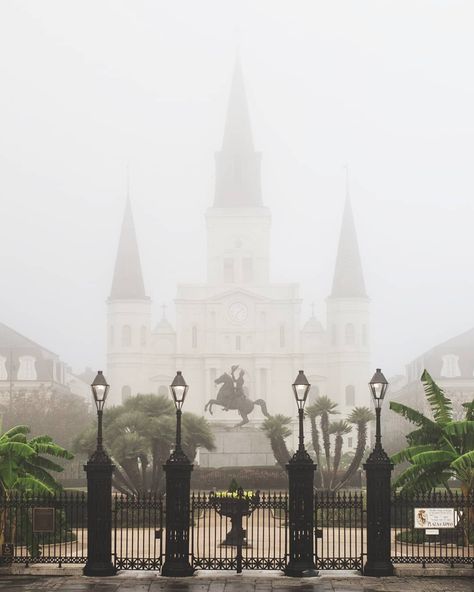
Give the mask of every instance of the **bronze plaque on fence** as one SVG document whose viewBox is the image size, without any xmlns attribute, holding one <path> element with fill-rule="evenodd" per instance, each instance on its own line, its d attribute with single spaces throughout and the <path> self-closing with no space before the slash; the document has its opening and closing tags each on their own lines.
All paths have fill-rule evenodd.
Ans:
<svg viewBox="0 0 474 592">
<path fill-rule="evenodd" d="M 33 515 L 33 532 L 38 533 L 50 533 L 54 532 L 55 528 L 55 508 L 43 508 L 37 507 L 32 509 Z"/>
</svg>

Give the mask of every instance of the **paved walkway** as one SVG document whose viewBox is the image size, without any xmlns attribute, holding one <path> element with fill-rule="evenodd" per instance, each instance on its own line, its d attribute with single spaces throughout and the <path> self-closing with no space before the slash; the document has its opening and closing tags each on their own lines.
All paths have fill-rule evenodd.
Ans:
<svg viewBox="0 0 474 592">
<path fill-rule="evenodd" d="M 55 591 L 60 592 L 273 592 L 280 592 L 296 590 L 303 592 L 474 592 L 474 578 L 435 577 L 408 577 L 372 578 L 357 576 L 348 576 L 322 575 L 316 578 L 300 579 L 289 579 L 278 574 L 244 575 L 237 576 L 219 573 L 214 576 L 208 573 L 184 579 L 163 578 L 155 575 L 126 573 L 110 578 L 86 578 L 82 576 L 58 577 L 42 576 L 13 576 L 1 574 L 0 579 L 0 591 L 19 592 Z"/>
</svg>

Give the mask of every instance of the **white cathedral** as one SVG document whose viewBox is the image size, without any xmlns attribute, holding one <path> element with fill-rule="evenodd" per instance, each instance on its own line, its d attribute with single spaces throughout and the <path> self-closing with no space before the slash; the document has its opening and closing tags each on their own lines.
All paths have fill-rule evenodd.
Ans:
<svg viewBox="0 0 474 592">
<path fill-rule="evenodd" d="M 168 388 L 177 370 L 181 370 L 190 388 L 185 406 L 187 411 L 203 414 L 206 402 L 218 393 L 214 380 L 235 365 L 245 370 L 245 389 L 251 399 L 264 399 L 270 414 L 297 415 L 291 385 L 299 370 L 303 368 L 312 386 L 310 400 L 323 393 L 338 403 L 343 416 L 355 405 L 369 405 L 367 384 L 370 377 L 369 299 L 366 292 L 351 205 L 347 194 L 342 222 L 332 288 L 327 300 L 326 329 L 314 315 L 307 319 L 302 319 L 298 284 L 272 284 L 270 272 L 270 248 L 271 214 L 262 199 L 260 164 L 260 153 L 255 151 L 241 67 L 237 62 L 233 76 L 222 146 L 216 157 L 215 199 L 206 212 L 207 238 L 207 280 L 200 284 L 184 284 L 177 286 L 175 327 L 164 317 L 155 325 L 152 320 L 152 303 L 145 290 L 130 201 L 126 205 L 110 295 L 107 304 L 107 378 L 111 385 L 110 403 L 119 404 L 128 397 L 140 393 L 169 393 Z M 212 419 L 235 425 L 240 419 L 236 412 L 215 409 Z M 263 416 L 258 408 L 250 416 L 252 423 L 261 421 Z"/>
</svg>

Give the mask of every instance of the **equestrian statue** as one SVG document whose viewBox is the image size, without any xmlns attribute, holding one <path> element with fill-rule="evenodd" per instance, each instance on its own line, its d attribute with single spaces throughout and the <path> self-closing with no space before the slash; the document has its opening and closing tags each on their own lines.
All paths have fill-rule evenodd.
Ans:
<svg viewBox="0 0 474 592">
<path fill-rule="evenodd" d="M 253 410 L 255 405 L 260 405 L 263 414 L 267 417 L 270 417 L 266 406 L 266 402 L 262 399 L 258 399 L 253 401 L 244 393 L 244 380 L 245 370 L 240 369 L 237 377 L 234 375 L 239 368 L 238 364 L 231 367 L 231 373 L 224 373 L 214 381 L 217 385 L 222 384 L 215 399 L 210 399 L 205 406 L 204 411 L 208 410 L 212 416 L 212 405 L 220 405 L 225 411 L 232 410 L 237 410 L 243 420 L 234 427 L 239 427 L 249 422 L 248 416 Z"/>
</svg>

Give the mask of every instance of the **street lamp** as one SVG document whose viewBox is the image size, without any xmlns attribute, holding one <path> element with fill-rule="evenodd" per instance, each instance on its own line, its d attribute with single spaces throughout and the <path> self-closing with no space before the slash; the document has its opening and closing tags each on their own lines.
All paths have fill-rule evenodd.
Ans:
<svg viewBox="0 0 474 592">
<path fill-rule="evenodd" d="M 304 408 L 309 391 L 311 386 L 306 377 L 303 370 L 300 370 L 292 386 L 298 409 L 299 421 L 299 443 L 298 452 L 300 452 L 304 455 L 305 451 L 304 446 Z"/>
<path fill-rule="evenodd" d="M 112 562 L 112 551 L 111 547 L 112 533 L 112 477 L 114 466 L 103 445 L 102 421 L 104 407 L 110 387 L 100 370 L 91 385 L 92 392 L 97 411 L 98 425 L 96 450 L 91 456 L 84 468 L 87 474 L 87 525 L 88 559 L 83 571 L 84 575 L 91 576 L 108 576 L 115 575 L 117 570 Z"/>
<path fill-rule="evenodd" d="M 178 371 L 170 386 L 170 388 L 176 408 L 176 417 L 177 421 L 176 432 L 176 446 L 174 452 L 175 456 L 179 454 L 183 455 L 189 464 L 189 461 L 182 450 L 181 445 L 181 426 L 182 408 L 187 392 L 189 388 L 185 381 L 181 371 Z"/>
<path fill-rule="evenodd" d="M 189 561 L 189 535 L 190 513 L 190 479 L 193 466 L 182 449 L 181 442 L 181 420 L 183 404 L 189 387 L 184 379 L 181 371 L 178 371 L 170 386 L 170 390 L 176 407 L 176 446 L 163 468 L 166 475 L 166 538 L 165 561 L 161 572 L 163 576 L 176 577 L 184 577 L 193 575 L 194 571 Z"/>
<path fill-rule="evenodd" d="M 315 465 L 304 447 L 304 407 L 311 386 L 306 377 L 303 370 L 300 370 L 292 386 L 298 409 L 299 423 L 299 447 L 287 465 L 289 480 L 289 561 L 285 571 L 285 575 L 295 577 L 316 576 L 318 574 L 314 560 L 314 493 L 313 493 Z"/>
<path fill-rule="evenodd" d="M 374 402 L 376 414 L 376 435 L 375 446 L 381 449 L 381 427 L 380 423 L 381 409 L 386 392 L 388 388 L 388 383 L 385 377 L 379 368 L 378 368 L 369 383 L 369 386 Z"/>
<path fill-rule="evenodd" d="M 388 388 L 388 382 L 379 367 L 368 384 L 373 398 L 376 414 L 376 435 L 374 448 L 363 467 L 366 471 L 367 493 L 367 559 L 364 569 L 364 575 L 380 577 L 393 575 L 393 565 L 391 560 L 391 473 L 393 466 L 381 443 L 381 424 L 380 420 L 382 404 Z"/>
</svg>

